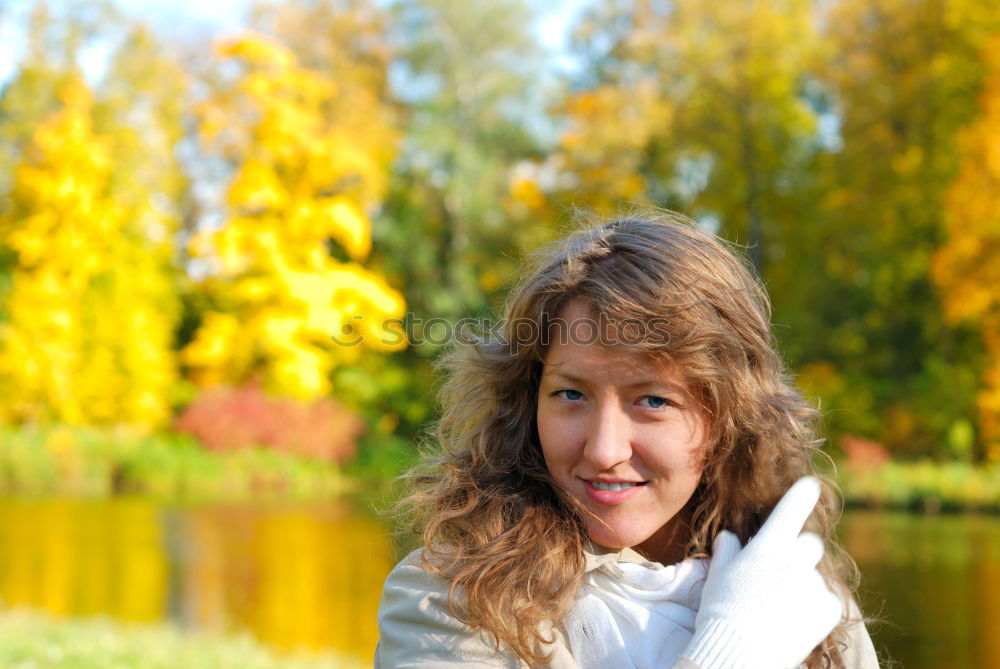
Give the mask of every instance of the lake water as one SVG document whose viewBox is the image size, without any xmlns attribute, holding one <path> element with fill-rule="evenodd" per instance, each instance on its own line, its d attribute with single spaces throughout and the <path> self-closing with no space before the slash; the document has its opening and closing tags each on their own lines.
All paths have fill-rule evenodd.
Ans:
<svg viewBox="0 0 1000 669">
<path fill-rule="evenodd" d="M 246 630 L 275 647 L 329 649 L 370 659 L 377 639 L 375 620 L 382 581 L 393 565 L 398 551 L 377 518 L 357 502 L 277 506 L 236 505 L 165 508 L 146 500 L 99 500 L 0 501 L 0 597 L 7 606 L 24 605 L 72 616 L 105 614 L 132 621 L 172 620 L 184 627 L 220 631 Z M 863 570 L 865 588 L 861 598 L 866 610 L 885 620 L 872 629 L 876 645 L 908 669 L 934 669 L 1000 667 L 1000 518 L 993 516 L 921 516 L 882 512 L 855 512 L 845 515 L 840 534 Z"/>
<path fill-rule="evenodd" d="M 840 527 L 841 537 L 860 567 L 863 579 L 861 599 L 866 614 L 879 616 L 884 622 L 870 626 L 877 649 L 886 650 L 904 669 L 980 669 L 1000 667 L 1000 517 L 987 515 L 956 515 L 922 516 L 903 513 L 866 511 L 847 513 Z"/>
<path fill-rule="evenodd" d="M 280 648 L 334 648 L 348 655 L 371 658 L 378 637 L 375 622 L 382 582 L 394 563 L 394 549 L 381 524 L 360 506 L 351 503 L 257 507 L 249 505 L 165 509 L 147 500 L 94 500 L 0 501 L 0 598 L 6 605 L 39 607 L 59 614 L 79 616 L 106 614 L 128 621 L 172 620 L 184 627 L 216 631 L 249 630 L 258 638 Z"/>
</svg>

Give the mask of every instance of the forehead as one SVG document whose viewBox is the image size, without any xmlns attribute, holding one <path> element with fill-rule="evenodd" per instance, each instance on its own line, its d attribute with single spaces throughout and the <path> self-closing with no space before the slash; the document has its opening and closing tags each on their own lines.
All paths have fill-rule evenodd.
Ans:
<svg viewBox="0 0 1000 669">
<path fill-rule="evenodd" d="M 640 348 L 621 343 L 623 334 L 617 325 L 600 318 L 590 304 L 581 298 L 575 298 L 560 310 L 553 321 L 543 361 L 545 375 L 558 374 L 574 378 L 626 385 L 638 382 L 655 382 L 686 387 L 685 375 L 679 367 L 663 355 L 653 355 Z"/>
<path fill-rule="evenodd" d="M 604 309 L 595 308 L 589 298 L 575 297 L 564 304 L 554 315 L 550 316 L 545 326 L 547 340 L 542 342 L 546 347 L 550 341 L 585 343 L 599 343 L 607 347 L 626 347 L 647 352 L 662 358 L 671 358 L 671 344 L 680 333 L 677 325 L 684 320 L 680 315 L 659 313 L 659 309 L 647 310 L 626 301 L 621 305 L 613 304 Z"/>
</svg>

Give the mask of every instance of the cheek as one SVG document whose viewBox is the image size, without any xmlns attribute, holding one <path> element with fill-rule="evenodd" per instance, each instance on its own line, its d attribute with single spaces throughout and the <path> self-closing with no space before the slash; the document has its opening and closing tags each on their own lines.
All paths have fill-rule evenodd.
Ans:
<svg viewBox="0 0 1000 669">
<path fill-rule="evenodd" d="M 692 478 L 700 479 L 704 467 L 705 441 L 705 432 L 699 426 L 673 425 L 667 429 L 648 436 L 645 440 L 647 444 L 655 444 L 656 448 L 647 450 L 656 467 L 683 476 L 687 479 Z"/>
<path fill-rule="evenodd" d="M 557 445 L 559 430 L 555 420 L 551 413 L 543 408 L 539 408 L 536 413 L 536 426 L 539 442 L 546 465 L 551 469 Z"/>
<path fill-rule="evenodd" d="M 569 469 L 575 465 L 578 456 L 577 449 L 573 446 L 579 441 L 575 435 L 578 428 L 576 421 L 556 412 L 547 411 L 543 409 L 537 413 L 537 425 L 538 437 L 545 463 L 549 473 L 557 479 L 564 477 Z"/>
</svg>

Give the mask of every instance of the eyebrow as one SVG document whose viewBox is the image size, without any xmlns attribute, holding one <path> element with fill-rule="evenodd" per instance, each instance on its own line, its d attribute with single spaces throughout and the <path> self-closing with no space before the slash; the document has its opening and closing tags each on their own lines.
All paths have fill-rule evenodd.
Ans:
<svg viewBox="0 0 1000 669">
<path fill-rule="evenodd" d="M 645 379 L 622 386 L 627 389 L 634 390 L 646 387 L 654 387 L 667 389 L 670 392 L 675 392 L 686 395 L 687 391 L 684 387 L 675 383 L 652 379 Z M 547 376 L 557 376 L 573 384 L 587 385 L 589 383 L 587 379 L 573 374 L 552 369 L 543 371 L 543 378 Z"/>
</svg>

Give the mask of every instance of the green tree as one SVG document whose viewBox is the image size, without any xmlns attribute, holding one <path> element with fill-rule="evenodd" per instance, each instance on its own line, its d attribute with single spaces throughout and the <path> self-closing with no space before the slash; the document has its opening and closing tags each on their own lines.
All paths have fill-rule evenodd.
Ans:
<svg viewBox="0 0 1000 669">
<path fill-rule="evenodd" d="M 424 318 L 456 319 L 486 313 L 525 248 L 538 239 L 539 222 L 519 219 L 510 197 L 518 164 L 538 154 L 539 141 L 528 129 L 525 111 L 532 108 L 531 90 L 536 89 L 540 51 L 529 33 L 533 17 L 523 0 L 475 3 L 457 0 L 402 0 L 395 5 L 401 48 L 397 92 L 406 106 L 405 143 L 395 169 L 395 179 L 385 216 L 393 222 L 377 240 L 385 251 L 385 264 L 395 275 L 407 277 L 409 301 L 413 312 Z"/>
<path fill-rule="evenodd" d="M 563 139 L 564 159 L 571 173 L 579 163 L 584 167 L 577 181 L 585 190 L 610 187 L 610 193 L 597 193 L 597 202 L 623 198 L 671 206 L 718 227 L 721 234 L 746 245 L 755 267 L 770 279 L 767 258 L 782 259 L 789 234 L 798 228 L 802 174 L 817 150 L 816 113 L 804 88 L 818 46 L 807 0 L 775 0 L 753 3 L 708 3 L 686 0 L 665 5 L 638 0 L 599 5 L 578 27 L 576 39 L 589 59 L 585 87 L 571 96 L 568 107 L 570 131 Z M 595 51 L 593 44 L 608 45 Z"/>
<path fill-rule="evenodd" d="M 789 0 L 749 3 L 653 2 L 622 0 L 597 6 L 578 27 L 577 39 L 588 67 L 580 87 L 565 102 L 568 130 L 552 165 L 570 175 L 565 195 L 603 204 L 625 199 L 682 209 L 747 248 L 772 296 L 779 336 L 807 391 L 822 398 L 832 436 L 854 432 L 878 439 L 902 454 L 969 454 L 979 344 L 970 329 L 943 325 L 929 273 L 929 261 L 941 240 L 942 195 L 957 166 L 953 133 L 972 116 L 983 70 L 978 49 L 997 24 L 995 4 L 979 0 L 888 0 L 823 3 Z"/>
<path fill-rule="evenodd" d="M 829 100 L 817 77 L 824 50 L 813 16 L 814 5 L 806 0 L 775 0 L 753 3 L 711 3 L 684 1 L 669 4 L 627 0 L 597 5 L 575 28 L 574 43 L 587 66 L 578 86 L 561 106 L 568 126 L 552 164 L 569 177 L 557 198 L 612 210 L 622 202 L 657 205 L 681 211 L 744 248 L 772 294 L 780 336 L 792 345 L 798 339 L 809 339 L 818 324 L 808 316 L 820 282 L 812 269 L 821 250 L 816 244 L 817 196 L 816 160 L 831 147 L 821 124 L 830 117 Z"/>
<path fill-rule="evenodd" d="M 825 21 L 828 55 L 821 77 L 833 101 L 838 124 L 836 149 L 823 155 L 819 168 L 822 190 L 815 248 L 822 250 L 814 266 L 824 281 L 812 286 L 813 313 L 818 319 L 796 352 L 797 360 L 819 365 L 818 392 L 839 384 L 843 391 L 833 392 L 829 421 L 836 432 L 859 432 L 889 445 L 897 454 L 967 454 L 969 427 L 975 420 L 974 397 L 979 346 L 967 328 L 951 328 L 940 319 L 941 306 L 930 278 L 930 259 L 942 239 L 943 194 L 957 167 L 954 132 L 972 117 L 983 70 L 978 50 L 998 15 L 995 4 L 978 0 L 863 1 L 846 0 L 833 4 Z M 811 379 L 813 366 L 803 370 Z"/>
</svg>

